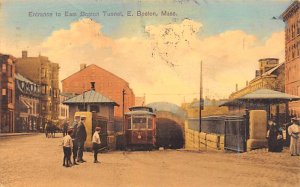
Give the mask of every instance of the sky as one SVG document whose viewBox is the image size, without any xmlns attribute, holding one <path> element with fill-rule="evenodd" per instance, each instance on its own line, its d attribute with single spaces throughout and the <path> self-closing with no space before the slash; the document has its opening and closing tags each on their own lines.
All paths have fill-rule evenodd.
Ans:
<svg viewBox="0 0 300 187">
<path fill-rule="evenodd" d="M 47 55 L 51 61 L 60 64 L 60 80 L 78 71 L 80 63 L 95 64 L 109 71 L 126 80 L 137 96 L 146 96 L 146 103 L 165 101 L 177 104 L 191 101 L 195 98 L 199 98 L 200 78 L 200 62 L 203 61 L 203 78 L 204 96 L 217 99 L 227 98 L 235 89 L 237 83 L 240 89 L 245 86 L 246 82 L 254 78 L 259 58 L 279 58 L 280 62 L 284 62 L 284 24 L 282 20 L 271 18 L 278 17 L 291 4 L 292 0 L 147 0 L 121 0 L 117 1 L 107 0 L 69 0 L 63 1 L 51 0 L 0 0 L 0 53 L 7 53 L 20 58 L 22 50 L 27 50 L 30 56 Z M 138 10 L 144 13 L 153 12 L 158 16 L 141 16 L 137 14 Z M 171 16 L 161 16 L 162 11 L 173 12 Z M 80 16 L 80 12 L 94 13 L 90 16 Z M 115 13 L 122 16 L 108 16 L 107 13 Z M 46 12 L 49 16 L 37 16 Z M 127 16 L 129 11 L 131 16 Z"/>
</svg>

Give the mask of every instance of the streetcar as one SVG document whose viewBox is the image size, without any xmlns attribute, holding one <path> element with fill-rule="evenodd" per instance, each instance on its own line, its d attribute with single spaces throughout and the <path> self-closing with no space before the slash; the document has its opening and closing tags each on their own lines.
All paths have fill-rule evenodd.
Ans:
<svg viewBox="0 0 300 187">
<path fill-rule="evenodd" d="M 152 108 L 143 106 L 135 106 L 137 107 L 133 107 L 129 108 L 129 112 L 125 114 L 125 131 L 126 147 L 128 150 L 141 149 L 151 150 L 155 148 L 156 140 L 156 116 Z"/>
</svg>

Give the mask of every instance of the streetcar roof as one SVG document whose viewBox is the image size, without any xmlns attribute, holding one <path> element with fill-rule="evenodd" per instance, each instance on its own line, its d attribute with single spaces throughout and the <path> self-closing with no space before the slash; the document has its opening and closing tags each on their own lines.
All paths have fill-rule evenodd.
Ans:
<svg viewBox="0 0 300 187">
<path fill-rule="evenodd" d="M 153 113 L 153 109 L 151 107 L 143 106 L 133 106 L 135 107 L 130 107 L 129 110 L 132 111 L 147 111 Z"/>
<path fill-rule="evenodd" d="M 138 111 L 131 111 L 124 114 L 127 115 L 150 115 L 154 116 L 156 115 L 152 112 L 140 110 Z"/>
</svg>

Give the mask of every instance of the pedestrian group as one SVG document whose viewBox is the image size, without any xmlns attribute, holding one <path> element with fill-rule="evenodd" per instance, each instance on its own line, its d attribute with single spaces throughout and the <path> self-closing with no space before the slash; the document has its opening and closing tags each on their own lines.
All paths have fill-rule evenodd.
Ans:
<svg viewBox="0 0 300 187">
<path fill-rule="evenodd" d="M 86 162 L 83 158 L 84 145 L 86 140 L 87 136 L 85 125 L 85 117 L 83 116 L 75 116 L 74 122 L 67 132 L 67 136 L 66 134 L 63 138 L 62 146 L 63 144 L 63 151 L 64 155 L 63 160 L 63 166 L 68 167 L 72 165 L 78 165 L 78 163 L 82 163 Z M 92 139 L 92 148 L 94 152 L 94 163 L 99 163 L 97 156 L 99 148 L 101 143 L 100 138 L 100 132 L 101 128 L 100 127 L 96 127 Z M 71 156 L 73 153 L 73 164 L 71 161 Z"/>
<path fill-rule="evenodd" d="M 300 137 L 299 139 L 300 133 L 300 127 L 299 120 L 296 119 L 298 118 L 292 118 L 290 123 L 286 123 L 286 140 L 290 145 L 290 152 L 291 156 L 299 156 L 300 154 Z M 268 151 L 271 152 L 281 152 L 283 149 L 283 131 L 281 127 L 275 123 L 273 119 L 269 119 L 271 120 L 268 120 L 268 129 L 266 139 L 267 137 L 268 143 Z"/>
</svg>

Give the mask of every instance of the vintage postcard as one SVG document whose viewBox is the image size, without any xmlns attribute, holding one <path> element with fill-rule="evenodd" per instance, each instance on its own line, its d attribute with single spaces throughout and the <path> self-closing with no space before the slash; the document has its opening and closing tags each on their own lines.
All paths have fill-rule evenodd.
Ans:
<svg viewBox="0 0 300 187">
<path fill-rule="evenodd" d="M 68 186 L 157 187 L 176 186 L 180 187 L 203 186 L 300 186 L 300 4 L 297 0 L 63 0 L 0 0 L 0 187 L 37 186 Z"/>
</svg>

